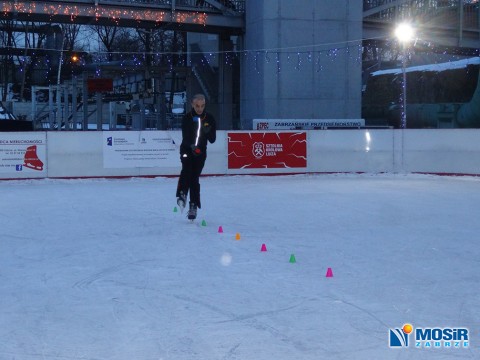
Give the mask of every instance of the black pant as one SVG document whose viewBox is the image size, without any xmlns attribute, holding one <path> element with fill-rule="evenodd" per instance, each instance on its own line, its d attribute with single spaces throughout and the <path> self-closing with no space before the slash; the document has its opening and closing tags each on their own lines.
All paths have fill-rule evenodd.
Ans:
<svg viewBox="0 0 480 360">
<path fill-rule="evenodd" d="M 190 192 L 190 202 L 196 204 L 198 208 L 201 208 L 200 193 L 200 187 L 199 178 L 203 169 L 205 163 L 206 157 L 205 153 L 199 156 L 195 156 L 190 153 L 185 154 L 181 154 L 181 158 L 182 168 L 178 182 L 176 196 L 179 197 L 181 191 L 187 196 Z"/>
</svg>

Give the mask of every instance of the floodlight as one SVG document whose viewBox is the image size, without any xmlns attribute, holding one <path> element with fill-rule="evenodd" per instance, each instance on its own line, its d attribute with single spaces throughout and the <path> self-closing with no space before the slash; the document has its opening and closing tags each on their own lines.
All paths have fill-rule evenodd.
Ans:
<svg viewBox="0 0 480 360">
<path fill-rule="evenodd" d="M 406 23 L 401 23 L 396 27 L 395 31 L 395 35 L 398 40 L 403 43 L 404 43 L 408 42 L 412 40 L 414 36 L 414 30 L 412 26 L 410 24 Z"/>
</svg>

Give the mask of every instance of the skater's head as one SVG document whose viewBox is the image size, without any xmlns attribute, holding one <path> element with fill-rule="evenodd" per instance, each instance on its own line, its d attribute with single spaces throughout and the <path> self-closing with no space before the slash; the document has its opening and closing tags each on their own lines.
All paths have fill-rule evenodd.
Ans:
<svg viewBox="0 0 480 360">
<path fill-rule="evenodd" d="M 203 114 L 204 110 L 205 110 L 206 100 L 204 95 L 202 94 L 197 94 L 193 96 L 191 104 L 194 111 L 197 115 L 199 115 Z"/>
</svg>

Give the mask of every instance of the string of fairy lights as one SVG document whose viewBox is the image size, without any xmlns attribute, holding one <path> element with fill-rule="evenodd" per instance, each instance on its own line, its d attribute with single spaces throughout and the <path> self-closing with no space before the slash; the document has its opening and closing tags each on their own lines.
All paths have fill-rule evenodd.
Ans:
<svg viewBox="0 0 480 360">
<path fill-rule="evenodd" d="M 303 47 L 299 51 L 291 47 L 281 48 L 203 52 L 117 52 L 95 51 L 88 52 L 89 61 L 79 65 L 90 65 L 90 72 L 93 66 L 95 77 L 102 77 L 105 71 L 109 71 L 108 66 L 114 64 L 118 75 L 124 75 L 149 68 L 160 67 L 165 71 L 174 72 L 176 68 L 199 67 L 207 70 L 219 67 L 222 62 L 225 67 L 233 67 L 242 64 L 242 68 L 246 71 L 252 71 L 257 74 L 266 73 L 274 73 L 280 76 L 283 72 L 292 73 L 306 71 L 313 75 L 328 71 L 333 67 L 349 62 L 362 67 L 364 48 L 360 41 L 355 42 L 347 42 L 331 48 L 326 44 L 309 46 L 314 50 Z M 61 50 L 47 49 L 51 55 L 37 58 L 36 66 L 48 73 L 53 74 L 60 61 L 63 67 L 69 59 L 60 56 Z M 21 57 L 20 72 L 24 69 L 30 60 L 26 57 Z M 460 56 L 450 56 L 448 61 L 453 61 L 463 58 Z M 409 52 L 409 58 L 414 51 Z M 79 62 L 83 61 L 80 57 Z"/>
<path fill-rule="evenodd" d="M 301 71 L 307 63 L 318 72 L 322 71 L 326 60 L 334 61 L 343 55 L 353 57 L 360 63 L 362 50 L 361 39 L 352 43 L 348 42 L 337 44 L 321 44 L 292 47 L 245 50 L 221 51 L 203 53 L 163 52 L 122 52 L 88 51 L 89 60 L 93 65 L 104 63 L 108 59 L 115 59 L 125 71 L 133 66 L 144 67 L 147 63 L 153 66 L 161 64 L 173 68 L 177 66 L 209 66 L 222 62 L 228 66 L 232 66 L 240 60 L 252 65 L 255 72 L 261 72 L 265 64 L 274 64 L 274 71 L 279 74 L 288 66 L 293 66 L 294 70 Z M 117 24 L 124 20 L 145 21 L 157 23 L 171 21 L 181 24 L 186 22 L 206 26 L 208 18 L 208 14 L 196 11 L 178 11 L 172 12 L 159 9 L 139 8 L 128 6 L 120 8 L 103 7 L 93 3 L 84 5 L 64 3 L 52 3 L 37 1 L 26 2 L 17 1 L 13 2 L 3 2 L 0 6 L 3 13 L 15 13 L 31 14 L 33 20 L 35 14 L 40 12 L 50 17 L 52 21 L 58 16 L 68 16 L 73 24 L 78 17 L 90 17 L 95 19 L 106 18 Z M 50 49 L 40 49 L 49 53 L 45 58 L 47 68 L 58 63 L 57 59 L 61 58 L 61 64 L 65 64 L 69 59 L 62 56 L 66 50 Z M 101 67 L 96 71 L 100 77 Z M 35 49 L 29 48 L 30 52 L 34 53 Z"/>
<path fill-rule="evenodd" d="M 264 71 L 272 71 L 280 74 L 285 70 L 301 71 L 305 69 L 309 71 L 323 72 L 327 64 L 337 64 L 339 60 L 346 61 L 354 61 L 361 66 L 363 52 L 362 39 L 337 43 L 327 43 L 288 47 L 204 52 L 189 52 L 153 51 L 149 52 L 139 51 L 125 51 L 119 52 L 95 51 L 81 52 L 88 55 L 90 64 L 97 65 L 96 76 L 101 76 L 102 65 L 112 59 L 126 72 L 133 67 L 156 66 L 167 66 L 173 71 L 175 67 L 198 66 L 210 66 L 222 63 L 227 66 L 233 66 L 241 61 L 250 69 L 257 73 Z M 156 9 L 128 7 L 116 8 L 104 7 L 93 4 L 75 5 L 67 3 L 53 3 L 34 1 L 27 2 L 15 1 L 13 2 L 3 2 L 0 6 L 0 11 L 5 14 L 14 12 L 26 14 L 31 14 L 33 20 L 36 13 L 41 12 L 50 16 L 52 20 L 59 15 L 68 16 L 73 24 L 79 16 L 87 16 L 95 19 L 108 18 L 115 24 L 126 19 L 161 23 L 167 20 L 181 24 L 187 22 L 205 26 L 208 20 L 208 14 L 196 11 L 168 11 Z M 49 54 L 35 61 L 45 61 L 44 67 L 51 68 L 59 64 L 64 65 L 69 59 L 63 56 L 68 51 L 56 49 L 30 49 L 30 53 L 34 54 L 36 50 L 40 50 Z M 24 64 L 29 60 L 25 57 L 19 60 Z"/>
<path fill-rule="evenodd" d="M 347 45 L 322 50 L 294 51 L 281 49 L 267 50 L 249 50 L 199 53 L 169 52 L 112 52 L 96 51 L 88 52 L 89 64 L 97 67 L 96 76 L 101 76 L 103 65 L 116 64 L 120 72 L 129 72 L 136 67 L 140 68 L 162 66 L 172 71 L 177 67 L 190 67 L 195 66 L 215 68 L 221 63 L 231 67 L 243 62 L 250 69 L 259 74 L 263 71 L 272 71 L 278 74 L 285 70 L 301 71 L 306 70 L 320 73 L 328 63 L 337 65 L 340 58 L 346 61 L 352 60 L 361 66 L 363 49 L 361 45 Z M 60 58 L 61 50 L 47 50 L 51 55 L 37 59 L 38 63 L 44 60 L 46 67 L 57 67 L 60 60 L 64 65 L 68 59 Z M 29 60 L 22 58 L 21 62 Z M 68 61 L 74 62 L 69 58 Z M 110 61 L 106 59 L 110 57 Z"/>
<path fill-rule="evenodd" d="M 42 13 L 50 16 L 52 21 L 58 16 L 68 16 L 73 23 L 77 17 L 89 17 L 97 19 L 102 18 L 107 18 L 118 24 L 123 19 L 130 19 L 136 21 L 146 21 L 160 23 L 169 20 L 179 23 L 184 23 L 189 21 L 195 24 L 206 25 L 207 19 L 207 13 L 196 11 L 195 12 L 175 11 L 172 18 L 172 12 L 164 10 L 151 8 L 138 8 L 125 6 L 121 8 L 106 7 L 93 4 L 87 4 L 80 6 L 80 4 L 56 3 L 51 3 L 35 1 L 26 2 L 16 1 L 13 2 L 3 2 L 1 5 L 1 12 L 5 14 L 10 13 L 30 14 L 33 18 L 35 14 Z"/>
<path fill-rule="evenodd" d="M 200 52 L 174 52 L 168 51 L 162 52 L 126 51 L 94 51 L 84 52 L 84 56 L 88 56 L 88 65 L 97 66 L 95 76 L 101 76 L 104 65 L 115 64 L 119 72 L 128 73 L 136 68 L 141 69 L 158 66 L 174 71 L 176 67 L 198 67 L 215 68 L 223 62 L 223 66 L 235 66 L 242 63 L 243 68 L 259 74 L 263 72 L 273 72 L 280 75 L 283 71 L 308 71 L 313 74 L 328 70 L 330 66 L 339 66 L 341 61 L 354 63 L 361 67 L 363 59 L 364 48 L 361 40 L 348 42 L 332 47 L 327 44 L 320 44 L 300 47 L 270 48 L 220 51 Z M 36 64 L 48 68 L 55 68 L 61 60 L 63 66 L 72 59 L 60 56 L 70 51 L 54 49 L 37 49 L 50 55 L 38 58 Z M 451 61 L 462 58 L 462 56 L 449 55 Z M 79 61 L 80 65 L 86 65 L 85 60 L 80 57 Z M 29 62 L 28 58 L 21 58 L 21 62 Z M 36 49 L 30 49 L 33 55 Z M 412 49 L 409 56 L 416 50 Z"/>
</svg>

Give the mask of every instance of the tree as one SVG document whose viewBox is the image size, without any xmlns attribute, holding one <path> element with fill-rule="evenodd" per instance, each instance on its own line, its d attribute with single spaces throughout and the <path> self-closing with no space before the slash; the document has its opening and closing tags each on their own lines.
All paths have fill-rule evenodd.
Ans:
<svg viewBox="0 0 480 360">
<path fill-rule="evenodd" d="M 81 34 L 82 27 L 81 25 L 75 24 L 71 23 L 73 24 L 62 24 L 61 26 L 64 38 L 63 45 L 63 50 L 71 51 L 76 50 L 80 50 L 82 46 L 78 43 L 80 32 Z"/>
<path fill-rule="evenodd" d="M 103 45 L 104 49 L 99 50 L 105 50 L 107 59 L 107 61 L 113 61 L 113 54 L 114 48 L 115 38 L 118 28 L 117 26 L 106 26 L 96 25 L 91 28 L 94 34 L 96 34 L 102 45 Z"/>
</svg>

